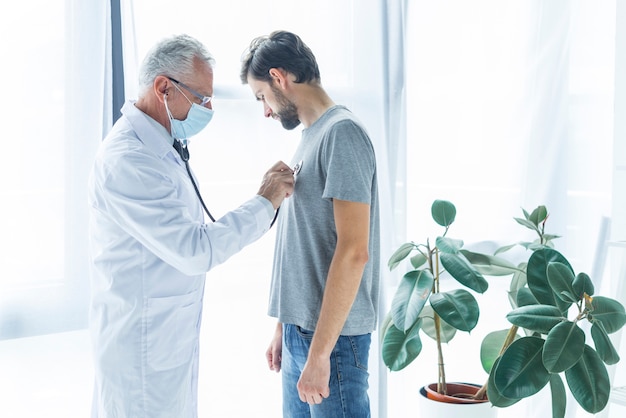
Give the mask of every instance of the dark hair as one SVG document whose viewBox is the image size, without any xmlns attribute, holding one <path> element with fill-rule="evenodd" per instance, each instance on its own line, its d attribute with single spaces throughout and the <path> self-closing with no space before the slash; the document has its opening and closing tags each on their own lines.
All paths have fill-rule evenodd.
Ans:
<svg viewBox="0 0 626 418">
<path fill-rule="evenodd" d="M 269 70 L 273 68 L 280 68 L 296 76 L 295 83 L 312 82 L 320 82 L 320 72 L 314 55 L 309 47 L 303 42 L 299 36 L 287 31 L 274 31 L 268 36 L 260 36 L 253 40 L 243 56 L 240 76 L 243 84 L 247 84 L 248 74 L 258 80 L 271 81 Z"/>
</svg>

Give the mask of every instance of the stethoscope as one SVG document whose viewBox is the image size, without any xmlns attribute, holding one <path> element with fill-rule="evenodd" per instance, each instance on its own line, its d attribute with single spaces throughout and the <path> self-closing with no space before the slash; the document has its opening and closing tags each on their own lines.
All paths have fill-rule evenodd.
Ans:
<svg viewBox="0 0 626 418">
<path fill-rule="evenodd" d="M 193 186 L 196 194 L 205 212 L 211 220 L 213 222 L 215 222 L 215 218 L 211 214 L 204 202 L 197 185 L 194 179 L 190 169 L 189 162 L 189 152 L 187 147 L 186 140 L 184 144 L 184 142 L 178 139 L 174 139 L 173 146 L 179 154 L 185 165 L 186 170 Z M 302 164 L 302 160 L 293 167 L 294 179 L 300 171 Z M 270 224 L 270 228 L 273 226 L 277 219 L 279 213 L 280 205 L 276 210 L 273 218 Z"/>
<path fill-rule="evenodd" d="M 173 146 L 179 154 L 185 165 L 186 170 L 193 186 L 196 194 L 204 210 L 213 223 L 215 219 L 211 214 L 204 202 L 196 183 L 191 172 L 189 164 L 189 152 L 186 143 L 178 139 L 174 139 Z"/>
</svg>

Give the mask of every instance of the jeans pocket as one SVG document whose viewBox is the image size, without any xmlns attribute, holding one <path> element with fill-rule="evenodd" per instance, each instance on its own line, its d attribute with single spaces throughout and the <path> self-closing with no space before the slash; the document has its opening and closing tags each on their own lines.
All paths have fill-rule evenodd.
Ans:
<svg viewBox="0 0 626 418">
<path fill-rule="evenodd" d="M 356 367 L 366 371 L 368 370 L 368 366 L 369 352 L 371 341 L 371 334 L 363 334 L 365 335 L 350 336 L 346 337 L 350 344 L 354 357 Z"/>
<path fill-rule="evenodd" d="M 299 326 L 296 326 L 296 331 L 301 338 L 311 341 L 315 332 L 304 329 Z"/>
</svg>

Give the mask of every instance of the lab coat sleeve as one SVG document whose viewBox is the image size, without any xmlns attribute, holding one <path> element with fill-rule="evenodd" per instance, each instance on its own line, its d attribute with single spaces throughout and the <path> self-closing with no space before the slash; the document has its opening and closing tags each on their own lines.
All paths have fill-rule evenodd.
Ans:
<svg viewBox="0 0 626 418">
<path fill-rule="evenodd" d="M 127 152 L 115 158 L 109 158 L 96 164 L 92 178 L 92 207 L 109 219 L 112 227 L 117 227 L 137 240 L 148 250 L 186 275 L 202 274 L 223 262 L 246 246 L 261 237 L 269 228 L 274 211 L 270 201 L 257 195 L 213 223 L 204 223 L 191 215 L 189 207 L 199 204 L 182 167 L 176 165 L 175 161 L 163 160 L 140 153 Z"/>
</svg>

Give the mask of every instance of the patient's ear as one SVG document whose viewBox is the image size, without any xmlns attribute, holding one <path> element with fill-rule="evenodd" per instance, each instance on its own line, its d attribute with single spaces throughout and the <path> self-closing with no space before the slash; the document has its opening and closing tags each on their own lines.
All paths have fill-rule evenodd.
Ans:
<svg viewBox="0 0 626 418">
<path fill-rule="evenodd" d="M 272 82 L 283 89 L 287 87 L 290 82 L 290 73 L 281 68 L 270 68 L 269 73 L 272 78 Z"/>
</svg>

